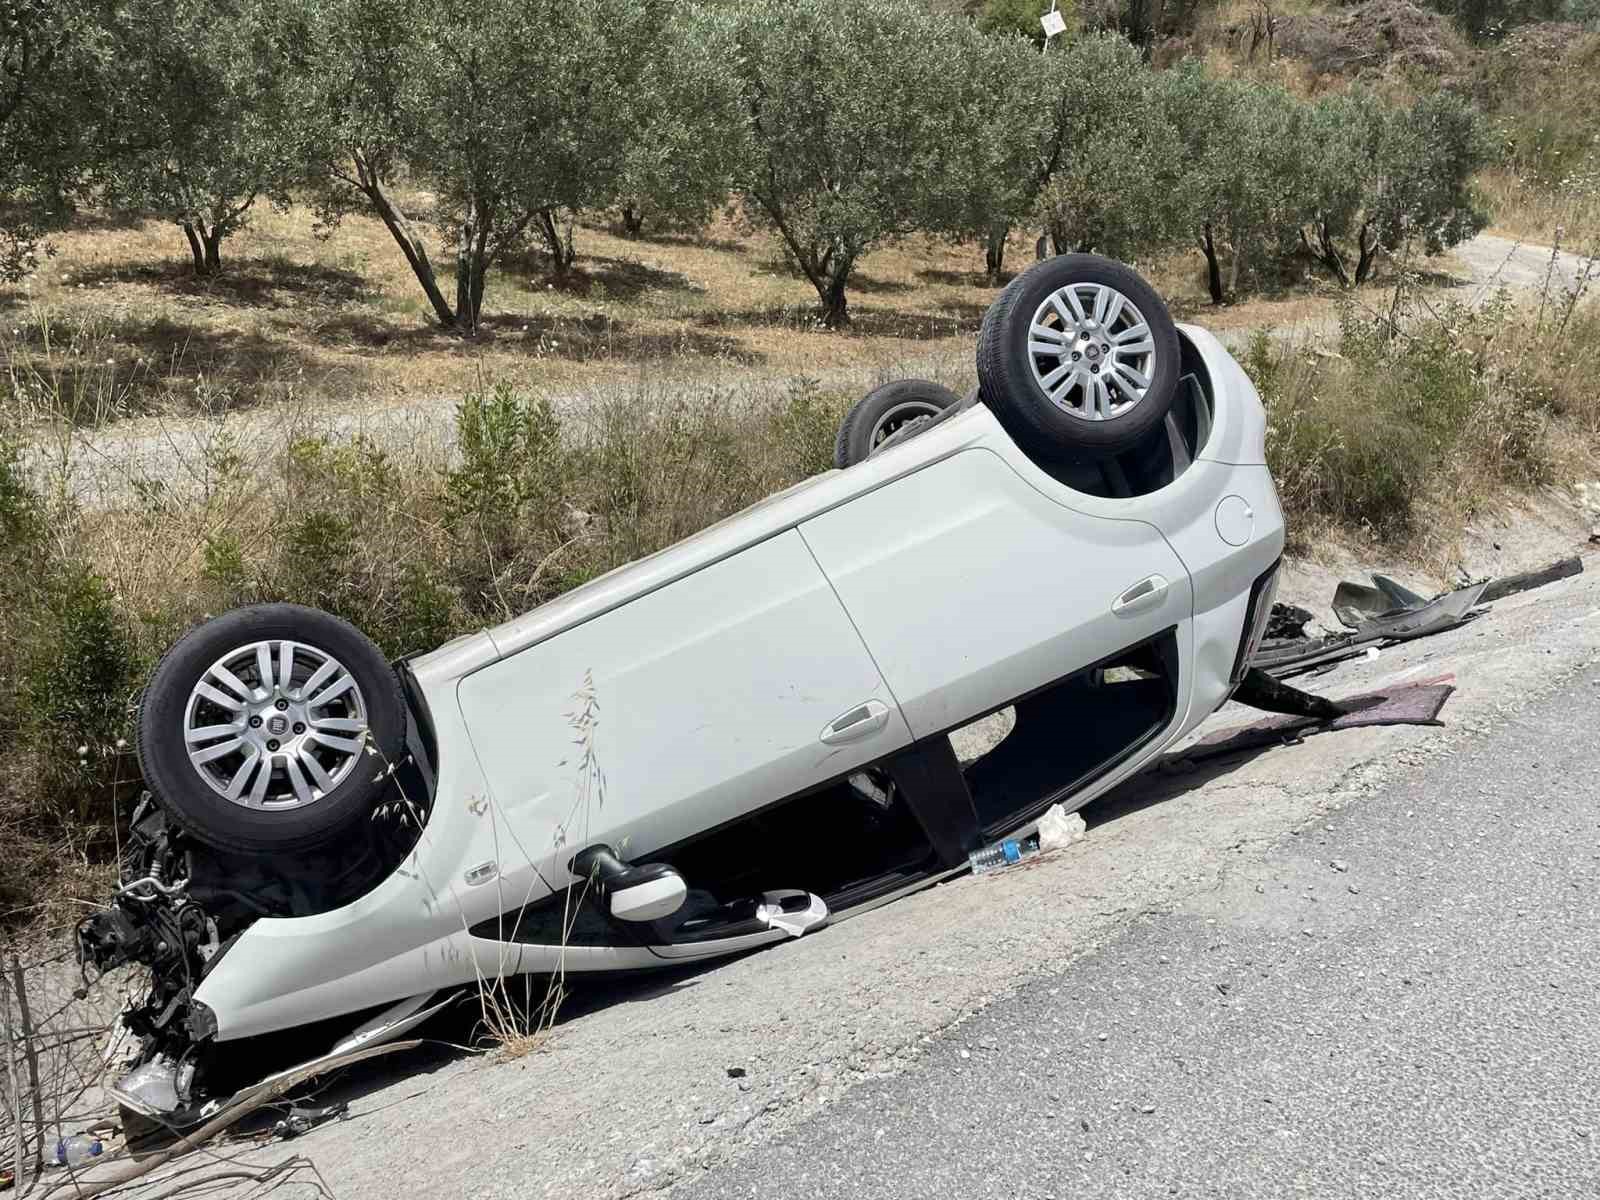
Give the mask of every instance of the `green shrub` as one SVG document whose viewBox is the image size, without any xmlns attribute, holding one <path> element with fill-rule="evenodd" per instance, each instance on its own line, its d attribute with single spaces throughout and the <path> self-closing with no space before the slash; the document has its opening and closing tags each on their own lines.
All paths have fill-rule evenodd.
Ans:
<svg viewBox="0 0 1600 1200">
<path fill-rule="evenodd" d="M 63 564 L 40 590 L 40 604 L 28 620 L 17 732 L 30 751 L 45 812 L 32 814 L 55 823 L 85 823 L 109 831 L 113 810 L 107 799 L 129 791 L 138 783 L 130 755 L 133 705 L 146 665 L 127 629 L 126 615 L 101 577 L 79 563 Z"/>
<path fill-rule="evenodd" d="M 224 530 L 207 535 L 202 546 L 201 580 L 217 587 L 228 600 L 229 606 L 243 602 L 249 587 L 249 569 L 239 537 L 234 531 Z"/>
<path fill-rule="evenodd" d="M 1304 550 L 1327 525 L 1401 545 L 1426 534 L 1424 514 L 1435 521 L 1441 509 L 1468 516 L 1486 495 L 1506 486 L 1528 486 L 1551 478 L 1552 462 L 1548 419 L 1522 375 L 1523 345 L 1500 344 L 1495 337 L 1504 328 L 1523 328 L 1525 316 L 1494 305 L 1478 310 L 1454 304 L 1422 319 L 1411 313 L 1397 334 L 1386 317 L 1360 315 L 1352 306 L 1345 309 L 1338 357 L 1288 348 L 1261 332 L 1250 343 L 1242 362 L 1261 394 L 1268 413 L 1267 455 L 1290 523 L 1292 546 Z"/>
</svg>

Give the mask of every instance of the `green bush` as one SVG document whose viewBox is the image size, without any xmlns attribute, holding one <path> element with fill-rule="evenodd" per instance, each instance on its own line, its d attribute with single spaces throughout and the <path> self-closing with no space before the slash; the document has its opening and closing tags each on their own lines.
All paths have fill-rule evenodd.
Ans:
<svg viewBox="0 0 1600 1200">
<path fill-rule="evenodd" d="M 81 846 L 109 832 L 114 818 L 113 800 L 125 797 L 138 782 L 131 751 L 131 707 L 148 660 L 136 641 L 129 612 L 70 537 L 53 537 L 46 506 L 27 478 L 15 446 L 0 443 L 0 572 L 8 583 L 0 595 L 0 735 L 0 817 L 19 856 L 35 853 L 28 848 L 65 841 Z"/>
<path fill-rule="evenodd" d="M 1265 332 L 1256 334 L 1241 361 L 1261 393 L 1268 415 L 1267 455 L 1289 520 L 1292 546 L 1304 550 L 1327 525 L 1402 546 L 1426 534 L 1424 512 L 1436 518 L 1441 509 L 1469 516 L 1481 498 L 1507 486 L 1529 486 L 1549 479 L 1552 469 L 1548 419 L 1534 401 L 1533 388 L 1522 380 L 1519 349 L 1496 342 L 1496 333 L 1518 318 L 1493 306 L 1477 311 L 1458 304 L 1428 317 L 1411 313 L 1406 332 L 1397 335 L 1387 319 L 1344 310 L 1339 356 L 1329 357 L 1285 347 Z"/>
<path fill-rule="evenodd" d="M 528 398 L 502 381 L 486 392 L 471 393 L 456 407 L 459 463 L 446 477 L 447 511 L 453 521 L 471 526 L 499 545 L 514 532 L 529 506 L 545 512 L 562 487 L 564 467 L 560 424 L 548 402 L 541 398 Z"/>
<path fill-rule="evenodd" d="M 125 745 L 131 728 L 131 711 L 145 665 L 125 625 L 127 618 L 104 581 L 89 567 L 71 562 L 55 570 L 42 592 L 43 607 L 35 614 L 24 677 L 25 733 L 53 766 L 75 758 L 86 766 L 116 756 L 119 740 Z M 75 806 L 79 820 L 87 816 L 82 803 Z"/>
</svg>

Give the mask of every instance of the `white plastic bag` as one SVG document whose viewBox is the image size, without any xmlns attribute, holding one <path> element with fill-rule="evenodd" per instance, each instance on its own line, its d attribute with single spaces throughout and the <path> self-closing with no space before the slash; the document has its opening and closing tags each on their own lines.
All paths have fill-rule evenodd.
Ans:
<svg viewBox="0 0 1600 1200">
<path fill-rule="evenodd" d="M 1039 846 L 1041 853 L 1063 848 L 1086 837 L 1086 826 L 1082 817 L 1076 812 L 1069 814 L 1064 811 L 1059 803 L 1051 807 L 1038 822 Z"/>
</svg>

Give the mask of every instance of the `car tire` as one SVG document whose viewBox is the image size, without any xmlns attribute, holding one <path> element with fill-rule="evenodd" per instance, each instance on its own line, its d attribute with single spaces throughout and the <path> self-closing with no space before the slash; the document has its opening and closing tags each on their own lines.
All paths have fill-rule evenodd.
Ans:
<svg viewBox="0 0 1600 1200">
<path fill-rule="evenodd" d="M 960 397 L 949 389 L 929 381 L 906 379 L 884 384 L 873 390 L 853 405 L 842 422 L 836 438 L 834 459 L 836 467 L 843 469 L 865 460 L 893 435 L 912 421 L 934 417 L 960 402 Z"/>
<path fill-rule="evenodd" d="M 388 785 L 387 764 L 398 762 L 405 744 L 405 711 L 398 678 L 380 650 L 354 626 L 330 614 L 297 605 L 274 603 L 234 609 L 193 629 L 172 646 L 154 671 L 140 704 L 137 749 L 146 784 L 174 822 L 197 840 L 222 850 L 269 854 L 308 851 L 331 843 L 369 817 Z"/>
<path fill-rule="evenodd" d="M 1162 299 L 1139 275 L 1123 264 L 1091 254 L 1068 254 L 1038 262 L 1013 280 L 986 312 L 980 333 L 976 360 L 981 398 L 1016 442 L 1036 460 L 1054 463 L 1107 458 L 1129 448 L 1160 425 L 1172 407 L 1180 374 L 1178 330 Z"/>
</svg>

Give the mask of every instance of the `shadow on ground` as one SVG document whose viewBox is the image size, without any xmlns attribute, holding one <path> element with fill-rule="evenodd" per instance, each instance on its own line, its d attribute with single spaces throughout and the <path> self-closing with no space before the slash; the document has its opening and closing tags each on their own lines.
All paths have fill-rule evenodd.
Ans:
<svg viewBox="0 0 1600 1200">
<path fill-rule="evenodd" d="M 499 270 L 531 291 L 550 291 L 582 298 L 598 295 L 607 300 L 631 301 L 648 292 L 673 292 L 691 295 L 704 295 L 706 290 L 679 272 L 653 267 L 633 259 L 614 257 L 586 257 L 566 272 L 554 272 L 545 254 L 530 250 L 502 259 Z"/>
<path fill-rule="evenodd" d="M 851 304 L 849 325 L 829 332 L 863 336 L 919 340 L 975 334 L 987 306 L 958 301 L 933 312 Z M 704 328 L 781 329 L 798 332 L 822 329 L 816 305 L 802 304 L 706 312 L 694 318 L 695 323 Z"/>
<path fill-rule="evenodd" d="M 161 316 L 142 321 L 129 316 L 111 330 L 74 332 L 53 328 L 48 346 L 37 328 L 21 328 L 3 349 L 4 364 L 13 379 L 21 381 L 39 419 L 61 419 L 80 426 L 93 426 L 121 418 L 158 413 L 204 412 L 211 415 L 248 407 L 312 387 L 354 390 L 363 384 L 365 372 L 342 365 L 330 368 L 302 339 L 272 336 L 272 325 L 250 329 L 196 325 Z"/>
<path fill-rule="evenodd" d="M 197 276 L 189 262 L 177 259 L 157 263 L 141 262 L 99 264 L 76 272 L 74 280 L 94 287 L 117 283 L 135 283 L 154 287 L 165 293 L 242 307 L 301 308 L 308 304 L 336 306 L 368 299 L 371 285 L 358 273 L 322 264 L 302 264 L 280 256 L 227 258 L 227 243 L 223 244 L 223 270 L 215 276 Z"/>
<path fill-rule="evenodd" d="M 1013 270 L 1003 270 L 997 282 L 991 281 L 985 272 L 980 269 L 962 271 L 943 269 L 927 268 L 916 271 L 916 277 L 926 283 L 949 286 L 978 287 L 989 289 L 996 293 L 1017 276 L 1021 272 Z"/>
<path fill-rule="evenodd" d="M 766 356 L 730 336 L 692 328 L 665 328 L 599 314 L 570 317 L 532 316 L 513 313 L 485 313 L 477 335 L 466 339 L 435 323 L 423 324 L 390 322 L 377 313 L 344 313 L 316 325 L 312 333 L 318 343 L 330 349 L 378 354 L 442 353 L 470 359 L 488 350 L 526 355 L 530 361 L 605 362 L 614 361 L 632 364 L 678 358 L 708 358 L 748 366 L 760 365 Z"/>
</svg>

